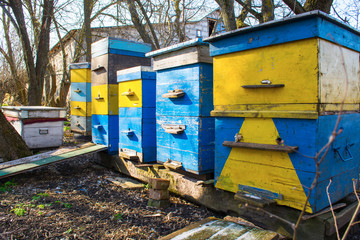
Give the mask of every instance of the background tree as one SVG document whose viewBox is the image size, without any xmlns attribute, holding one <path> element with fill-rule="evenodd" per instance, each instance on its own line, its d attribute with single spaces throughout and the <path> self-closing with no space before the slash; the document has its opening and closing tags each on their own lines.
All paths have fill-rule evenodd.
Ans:
<svg viewBox="0 0 360 240">
<path fill-rule="evenodd" d="M 91 62 L 91 46 L 92 40 L 91 23 L 96 20 L 108 9 L 116 4 L 116 0 L 103 4 L 98 0 L 85 0 L 80 5 L 78 1 L 68 1 L 57 6 L 53 15 L 53 23 L 55 32 L 59 42 L 60 50 L 62 54 L 61 72 L 60 76 L 56 71 L 57 67 L 54 62 L 48 65 L 48 75 L 45 81 L 46 85 L 45 92 L 46 99 L 45 104 L 51 106 L 65 107 L 67 104 L 67 98 L 70 87 L 70 81 L 69 64 L 79 62 L 84 55 L 85 57 L 84 61 Z M 78 20 L 77 20 L 81 27 L 78 31 L 76 31 L 73 37 L 76 42 L 75 50 L 71 56 L 67 51 L 68 51 L 63 41 L 61 32 L 70 33 L 69 28 L 63 24 L 67 22 L 67 19 L 63 16 L 73 14 L 74 4 L 78 4 L 76 8 L 79 9 L 83 9 L 78 16 Z"/>
<path fill-rule="evenodd" d="M 0 88 L 1 94 L 4 98 L 6 92 L 7 93 L 14 97 L 14 101 L 24 105 L 28 104 L 27 103 L 27 86 L 28 79 L 24 71 L 23 65 L 21 63 L 23 58 L 21 52 L 19 49 L 13 29 L 10 23 L 10 19 L 3 10 L 1 20 L 3 28 L 4 34 L 5 47 L 0 46 L 0 51 L 3 56 L 2 71 L 2 87 Z"/>
<path fill-rule="evenodd" d="M 275 19 L 275 12 L 277 8 L 282 10 L 283 13 L 291 11 L 296 14 L 304 13 L 310 11 L 316 10 L 320 10 L 326 13 L 330 13 L 331 7 L 333 3 L 333 0 L 306 0 L 303 5 L 300 1 L 292 0 L 279 0 L 275 2 L 272 0 L 234 0 L 215 0 L 221 9 L 221 13 L 224 25 L 226 30 L 228 31 L 236 29 L 236 20 L 237 18 L 237 26 L 242 27 L 249 25 L 244 21 L 252 17 L 256 23 L 261 23 L 273 20 Z M 235 18 L 234 10 L 237 3 L 242 9 L 239 15 Z M 282 18 L 286 15 L 282 14 Z M 284 8 L 284 3 L 287 8 Z"/>
<path fill-rule="evenodd" d="M 36 2 L 32 2 L 29 0 L 24 1 L 18 0 L 4 1 L 6 0 L 0 0 L 1 5 L 3 10 L 11 20 L 12 25 L 16 30 L 21 42 L 24 58 L 26 68 L 29 81 L 28 92 L 28 105 L 41 105 L 44 82 L 44 78 L 48 61 L 50 34 L 51 17 L 53 12 L 54 2 L 53 0 L 44 0 L 41 5 Z M 31 25 L 34 31 L 33 39 L 30 39 L 30 36 L 26 22 L 24 10 L 25 9 L 31 20 Z M 38 22 L 36 16 L 41 7 L 41 20 Z M 6 10 L 9 6 L 10 11 Z"/>
</svg>

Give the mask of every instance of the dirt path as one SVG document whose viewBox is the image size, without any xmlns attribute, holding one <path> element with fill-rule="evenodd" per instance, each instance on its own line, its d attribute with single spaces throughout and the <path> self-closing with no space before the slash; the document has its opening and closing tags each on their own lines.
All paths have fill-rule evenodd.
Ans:
<svg viewBox="0 0 360 240">
<path fill-rule="evenodd" d="M 106 180 L 105 177 L 115 177 L 121 174 L 98 166 L 93 163 L 91 157 L 79 158 L 73 160 L 47 167 L 4 180 L 0 182 L 0 239 L 157 239 L 185 226 L 210 216 L 224 217 L 203 207 L 198 206 L 172 195 L 170 200 L 172 204 L 169 208 L 162 210 L 155 209 L 147 206 L 148 192 L 146 188 L 138 190 L 126 190 Z"/>
</svg>

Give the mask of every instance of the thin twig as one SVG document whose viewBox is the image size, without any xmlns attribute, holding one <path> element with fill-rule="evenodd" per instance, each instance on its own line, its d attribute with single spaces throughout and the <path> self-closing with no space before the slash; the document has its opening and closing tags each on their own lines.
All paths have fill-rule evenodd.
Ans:
<svg viewBox="0 0 360 240">
<path fill-rule="evenodd" d="M 356 187 L 355 179 L 353 179 L 353 186 L 354 192 L 358 202 L 356 209 L 346 230 L 342 238 L 342 240 L 345 240 L 354 221 L 358 213 L 360 206 L 360 200 L 358 194 L 357 196 Z"/>
<path fill-rule="evenodd" d="M 334 219 L 334 224 L 337 236 L 337 239 L 340 240 L 340 237 L 337 223 L 337 219 L 335 215 L 331 200 L 329 190 L 329 188 L 332 182 L 331 178 L 327 187 L 326 186 L 326 191 L 328 199 L 330 206 L 331 212 Z"/>
</svg>

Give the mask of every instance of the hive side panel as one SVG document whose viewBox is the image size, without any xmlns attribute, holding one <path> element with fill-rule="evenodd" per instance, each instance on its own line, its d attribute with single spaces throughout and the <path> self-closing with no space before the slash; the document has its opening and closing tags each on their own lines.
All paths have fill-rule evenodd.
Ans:
<svg viewBox="0 0 360 240">
<path fill-rule="evenodd" d="M 319 76 L 320 102 L 322 106 L 321 112 L 334 111 L 340 111 L 340 105 L 343 101 L 346 105 L 344 110 L 351 111 L 359 111 L 359 95 L 360 73 L 359 66 L 360 56 L 359 52 L 354 51 L 333 43 L 323 40 L 319 40 Z"/>
</svg>

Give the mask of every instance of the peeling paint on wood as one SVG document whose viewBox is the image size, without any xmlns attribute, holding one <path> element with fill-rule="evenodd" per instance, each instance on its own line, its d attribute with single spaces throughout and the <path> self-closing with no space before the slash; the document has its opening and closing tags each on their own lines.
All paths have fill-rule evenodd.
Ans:
<svg viewBox="0 0 360 240">
<path fill-rule="evenodd" d="M 280 236 L 277 233 L 267 230 L 260 229 L 255 227 L 244 226 L 240 224 L 235 223 L 220 219 L 212 218 L 208 218 L 197 223 L 192 224 L 185 228 L 177 231 L 167 236 L 160 238 L 162 240 L 204 240 L 208 239 L 215 240 L 219 239 L 236 240 L 271 240 L 276 239 Z"/>
</svg>

